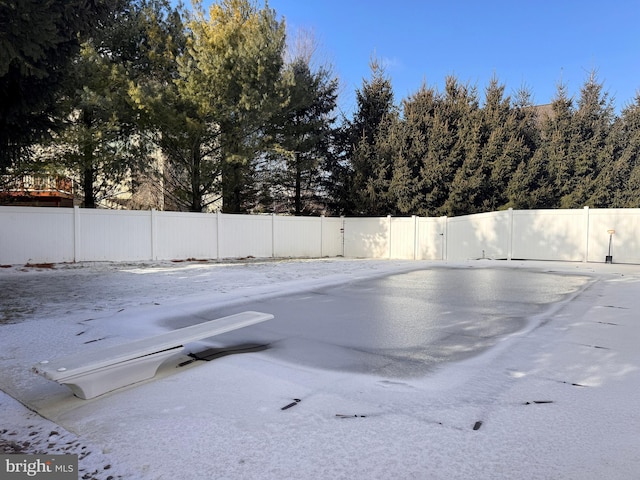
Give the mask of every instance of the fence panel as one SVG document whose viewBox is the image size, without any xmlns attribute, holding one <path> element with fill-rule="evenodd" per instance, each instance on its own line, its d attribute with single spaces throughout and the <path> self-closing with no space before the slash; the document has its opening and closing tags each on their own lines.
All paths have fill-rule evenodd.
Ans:
<svg viewBox="0 0 640 480">
<path fill-rule="evenodd" d="M 603 262 L 609 253 L 609 240 L 611 236 L 611 253 L 614 262 L 640 264 L 640 209 L 589 209 L 588 257 L 587 262 Z M 615 230 L 613 234 L 609 235 L 609 230 Z"/>
<path fill-rule="evenodd" d="M 74 262 L 74 210 L 67 208 L 60 208 L 8 207 L 0 207 L 0 264 L 63 262 Z"/>
<path fill-rule="evenodd" d="M 152 260 L 151 212 L 145 211 L 79 209 L 79 225 L 76 225 L 77 237 L 80 243 L 76 247 L 76 261 L 129 261 Z"/>
<path fill-rule="evenodd" d="M 273 220 L 274 233 L 273 231 L 274 245 L 273 253 L 275 257 L 320 257 L 322 254 L 322 227 L 321 223 L 322 219 L 317 217 L 298 217 L 274 216 Z"/>
<path fill-rule="evenodd" d="M 186 259 L 190 258 L 205 259 L 217 259 L 217 215 L 205 213 L 159 212 L 154 212 L 154 230 L 153 234 L 154 248 L 154 259 L 159 260 Z"/>
<path fill-rule="evenodd" d="M 453 260 L 478 259 L 482 258 L 503 259 L 509 258 L 510 244 L 510 211 L 484 213 L 452 218 L 447 218 L 447 260 Z"/>
<path fill-rule="evenodd" d="M 582 261 L 584 257 L 586 229 L 585 215 L 589 213 L 582 210 L 533 210 L 529 211 L 513 211 L 513 247 L 512 258 L 517 259 L 542 260 Z"/>
<path fill-rule="evenodd" d="M 344 225 L 344 243 L 345 257 L 362 258 L 389 258 L 389 217 L 382 218 L 345 218 Z"/>
<path fill-rule="evenodd" d="M 265 258 L 273 256 L 273 220 L 271 215 L 250 215 L 228 214 L 220 214 L 219 225 L 220 232 L 219 237 L 219 258 L 233 258 L 248 257 Z"/>
</svg>

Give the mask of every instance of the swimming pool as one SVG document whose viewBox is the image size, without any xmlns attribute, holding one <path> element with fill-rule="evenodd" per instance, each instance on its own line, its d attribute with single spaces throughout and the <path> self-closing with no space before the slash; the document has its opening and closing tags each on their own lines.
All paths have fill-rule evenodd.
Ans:
<svg viewBox="0 0 640 480">
<path fill-rule="evenodd" d="M 217 346 L 227 346 L 251 343 L 269 345 L 264 354 L 309 367 L 401 377 L 425 375 L 434 366 L 444 362 L 461 360 L 485 351 L 506 336 L 523 329 L 533 317 L 549 310 L 553 304 L 585 287 L 592 278 L 586 276 L 507 268 L 434 268 L 361 281 L 253 302 L 239 306 L 207 312 L 211 319 L 243 310 L 257 310 L 275 314 L 275 319 L 267 323 L 219 336 L 211 343 Z"/>
</svg>

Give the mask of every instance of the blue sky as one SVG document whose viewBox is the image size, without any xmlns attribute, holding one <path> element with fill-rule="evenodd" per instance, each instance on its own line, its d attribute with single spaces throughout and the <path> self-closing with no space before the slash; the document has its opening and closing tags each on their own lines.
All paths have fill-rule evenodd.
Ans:
<svg viewBox="0 0 640 480">
<path fill-rule="evenodd" d="M 506 86 L 506 95 L 513 95 L 522 85 L 532 92 L 535 104 L 551 103 L 559 81 L 565 82 L 569 93 L 577 99 L 581 87 L 593 69 L 597 72 L 598 79 L 613 98 L 618 111 L 633 100 L 640 87 L 640 0 L 500 0 L 482 1 L 460 0 L 386 0 L 269 0 L 269 6 L 285 19 L 291 36 L 300 28 L 313 31 L 324 58 L 329 60 L 342 83 L 340 106 L 349 114 L 355 107 L 355 91 L 370 74 L 369 61 L 374 54 L 385 64 L 397 102 L 419 89 L 423 82 L 441 89 L 448 74 L 477 86 L 481 94 L 494 75 Z"/>
</svg>

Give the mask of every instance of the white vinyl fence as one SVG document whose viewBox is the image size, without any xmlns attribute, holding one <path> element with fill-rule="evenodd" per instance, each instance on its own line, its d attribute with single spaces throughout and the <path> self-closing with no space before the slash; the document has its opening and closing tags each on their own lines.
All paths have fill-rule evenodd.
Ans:
<svg viewBox="0 0 640 480">
<path fill-rule="evenodd" d="M 640 263 L 640 209 L 518 210 L 511 210 L 456 217 L 386 217 L 374 218 L 296 217 L 272 215 L 243 215 L 142 211 L 102 210 L 72 208 L 0 207 L 0 264 L 95 261 L 125 261 L 289 257 L 331 257 L 454 260 L 489 258 L 604 262 L 610 248 L 614 263 Z"/>
</svg>

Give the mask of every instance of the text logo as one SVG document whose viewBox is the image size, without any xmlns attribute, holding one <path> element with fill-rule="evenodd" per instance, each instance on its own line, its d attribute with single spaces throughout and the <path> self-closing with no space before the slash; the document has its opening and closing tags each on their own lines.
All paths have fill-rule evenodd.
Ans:
<svg viewBox="0 0 640 480">
<path fill-rule="evenodd" d="M 77 480 L 78 476 L 78 455 L 37 455 L 13 454 L 11 455 L 0 455 L 0 480 L 38 479 L 57 480 Z"/>
</svg>

